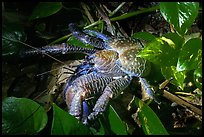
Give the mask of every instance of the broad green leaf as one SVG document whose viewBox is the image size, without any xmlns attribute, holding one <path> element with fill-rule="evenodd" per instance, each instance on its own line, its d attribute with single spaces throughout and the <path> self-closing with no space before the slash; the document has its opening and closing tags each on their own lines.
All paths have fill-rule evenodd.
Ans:
<svg viewBox="0 0 204 137">
<path fill-rule="evenodd" d="M 100 127 L 97 131 L 93 129 L 91 129 L 94 135 L 127 135 L 127 132 L 126 127 L 123 122 L 120 118 L 116 111 L 114 109 L 110 104 L 107 108 L 107 109 L 103 114 L 98 117 L 100 123 Z"/>
<path fill-rule="evenodd" d="M 175 43 L 175 47 L 177 47 L 175 49 L 179 51 L 183 44 L 184 44 L 185 40 L 185 39 L 180 36 L 176 33 L 167 33 L 162 36 L 164 37 L 171 40 Z"/>
<path fill-rule="evenodd" d="M 171 83 L 175 85 L 175 86 L 179 86 L 183 91 L 184 87 L 184 81 L 186 77 L 186 72 L 184 71 L 177 71 L 175 66 L 169 66 L 171 67 L 167 66 L 169 67 L 162 67 L 161 70 L 162 73 L 165 78 L 165 79 L 169 79 L 174 78 L 169 82 Z"/>
<path fill-rule="evenodd" d="M 93 46 L 86 44 L 83 43 L 77 39 L 73 36 L 69 37 L 69 39 L 67 41 L 68 44 L 71 45 L 83 47 L 88 48 L 93 48 Z"/>
<path fill-rule="evenodd" d="M 197 68 L 194 72 L 194 81 L 197 87 L 202 91 L 202 67 Z"/>
<path fill-rule="evenodd" d="M 139 39 L 137 38 L 145 40 L 149 42 L 153 40 L 155 40 L 156 37 L 153 35 L 147 32 L 136 32 L 138 33 L 134 33 L 132 37 L 132 38 Z"/>
<path fill-rule="evenodd" d="M 100 127 L 101 128 L 97 129 L 90 127 L 90 131 L 94 134 L 92 135 L 105 135 L 105 131 L 104 126 L 101 121 L 99 117 Z"/>
<path fill-rule="evenodd" d="M 29 99 L 25 98 L 8 97 L 4 99 L 2 103 L 2 133 L 4 134 L 15 135 L 24 134 L 28 135 L 35 134 L 39 132 L 46 126 L 47 122 L 48 119 L 47 114 L 43 107 L 41 106 L 37 103 Z"/>
<path fill-rule="evenodd" d="M 140 100 L 136 97 L 135 98 L 135 102 L 139 110 L 138 112 L 139 120 L 142 126 L 143 130 L 146 135 L 168 135 L 168 133 L 158 117 L 151 108 L 142 101 Z"/>
<path fill-rule="evenodd" d="M 179 71 L 190 70 L 198 68 L 198 66 L 200 66 L 202 62 L 202 43 L 201 39 L 197 38 L 192 38 L 194 39 L 191 39 L 185 43 L 180 52 L 177 64 L 177 69 L 176 67 L 177 71 Z"/>
<path fill-rule="evenodd" d="M 109 112 L 108 116 L 110 127 L 111 130 L 117 135 L 127 135 L 127 131 L 124 124 L 114 109 L 110 104 L 109 108 Z"/>
<path fill-rule="evenodd" d="M 74 117 L 72 116 L 67 112 L 58 107 L 57 105 L 53 103 L 53 118 L 51 132 L 52 135 L 89 135 L 91 134 L 88 128 L 84 125 L 78 120 Z"/>
<path fill-rule="evenodd" d="M 161 66 L 169 66 L 176 65 L 177 60 L 178 56 L 178 50 L 176 50 L 176 47 L 173 41 L 170 39 L 163 37 L 159 38 L 157 38 L 151 42 L 146 45 L 144 49 L 137 54 L 137 57 L 141 57 L 146 59 L 155 64 L 157 64 Z"/>
<path fill-rule="evenodd" d="M 197 2 L 160 2 L 160 11 L 162 15 L 165 19 L 168 22 L 173 25 L 173 26 L 179 34 L 184 35 L 191 26 L 195 20 L 196 16 L 197 18 L 199 7 L 199 3 Z"/>
<path fill-rule="evenodd" d="M 30 20 L 32 20 L 42 18 L 47 17 L 56 13 L 62 9 L 62 3 L 60 2 L 40 2 L 35 8 L 32 13 L 29 19 Z"/>
<path fill-rule="evenodd" d="M 15 24 L 11 24 L 7 23 L 5 26 L 3 23 L 2 28 L 2 56 L 12 55 L 17 53 L 25 47 L 20 43 L 17 41 L 25 42 L 27 37 L 26 38 L 26 34 L 24 32 L 23 28 L 19 25 Z"/>
</svg>

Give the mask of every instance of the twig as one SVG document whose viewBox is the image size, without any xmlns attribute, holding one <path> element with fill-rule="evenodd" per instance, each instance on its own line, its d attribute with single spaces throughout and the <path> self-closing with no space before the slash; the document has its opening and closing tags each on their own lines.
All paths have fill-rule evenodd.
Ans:
<svg viewBox="0 0 204 137">
<path fill-rule="evenodd" d="M 93 3 L 96 8 L 98 11 L 98 12 L 106 23 L 107 25 L 107 30 L 109 30 L 109 32 L 113 35 L 114 35 L 113 28 L 112 30 L 111 22 L 103 7 L 100 5 L 99 7 L 97 4 Z"/>
<path fill-rule="evenodd" d="M 56 40 L 48 44 L 48 45 L 52 45 L 60 42 L 69 38 L 72 34 L 71 33 L 69 34 L 64 36 L 60 38 L 59 38 Z"/>
<path fill-rule="evenodd" d="M 109 17 L 113 16 L 116 12 L 119 12 L 117 11 L 121 9 L 121 7 L 127 2 L 122 2 L 116 9 L 109 14 Z"/>
<path fill-rule="evenodd" d="M 83 9 L 85 10 L 85 14 L 86 14 L 91 23 L 94 23 L 94 20 L 91 15 L 89 11 L 88 10 L 87 5 L 86 5 L 82 2 L 81 4 Z"/>
<path fill-rule="evenodd" d="M 163 96 L 168 99 L 172 101 L 173 102 L 177 103 L 179 105 L 192 111 L 195 112 L 195 113 L 200 115 L 201 117 L 202 115 L 202 110 L 197 108 L 197 107 L 194 106 L 190 104 L 176 96 L 172 94 L 166 90 L 163 90 Z"/>
<path fill-rule="evenodd" d="M 159 85 L 159 89 L 163 92 L 163 96 L 168 99 L 172 101 L 173 102 L 174 102 L 179 105 L 192 111 L 196 113 L 197 114 L 201 115 L 202 117 L 202 110 L 197 108 L 198 107 L 196 107 L 192 105 L 180 98 L 175 95 L 172 94 L 166 90 L 165 89 L 166 86 L 170 81 L 171 80 L 173 79 L 171 77 L 169 80 L 165 80 L 162 84 Z"/>
<path fill-rule="evenodd" d="M 115 21 L 129 18 L 137 15 L 145 13 L 154 11 L 159 9 L 159 6 L 155 6 L 150 8 L 149 8 L 141 10 L 142 11 L 136 11 L 131 13 L 127 13 L 117 17 L 111 18 L 110 21 Z M 100 21 L 97 21 L 83 28 L 86 29 L 93 26 L 97 25 L 103 22 L 104 21 L 98 20 Z"/>
</svg>

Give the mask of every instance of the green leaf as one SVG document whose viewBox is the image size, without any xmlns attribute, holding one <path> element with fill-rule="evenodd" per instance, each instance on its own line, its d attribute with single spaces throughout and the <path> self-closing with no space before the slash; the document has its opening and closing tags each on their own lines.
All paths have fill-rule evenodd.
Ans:
<svg viewBox="0 0 204 137">
<path fill-rule="evenodd" d="M 26 38 L 26 34 L 25 34 L 23 29 L 20 25 L 7 23 L 6 25 L 2 25 L 2 56 L 12 55 L 17 53 L 23 49 L 25 47 L 20 43 L 19 42 L 19 41 L 24 42 L 25 42 L 27 37 Z"/>
<path fill-rule="evenodd" d="M 110 127 L 111 130 L 117 135 L 127 135 L 127 131 L 125 126 L 124 124 L 114 109 L 110 104 L 109 108 L 109 112 L 108 116 Z"/>
<path fill-rule="evenodd" d="M 83 43 L 77 39 L 73 36 L 72 36 L 68 38 L 67 43 L 70 45 L 78 46 L 88 48 L 93 48 L 93 46 L 86 44 Z"/>
<path fill-rule="evenodd" d="M 90 127 L 90 129 L 94 136 L 95 135 L 105 135 L 105 129 L 103 128 L 105 128 L 101 121 L 100 117 L 99 115 L 100 128 L 98 129 L 96 129 L 92 127 Z"/>
<path fill-rule="evenodd" d="M 169 82 L 171 83 L 175 85 L 175 86 L 179 86 L 183 91 L 184 87 L 184 81 L 186 77 L 186 71 L 177 71 L 175 66 L 172 66 L 168 67 L 162 67 L 161 70 L 162 73 L 165 78 L 165 79 L 169 79 L 174 78 Z"/>
<path fill-rule="evenodd" d="M 46 110 L 45 112 L 44 108 L 37 103 L 29 99 L 24 98 L 8 97 L 4 99 L 2 105 L 2 133 L 5 134 L 15 135 L 20 134 L 35 134 L 42 130 L 46 125 L 48 120 Z"/>
<path fill-rule="evenodd" d="M 137 38 L 145 40 L 149 42 L 155 40 L 156 37 L 153 35 L 147 32 L 136 32 L 138 33 L 134 33 L 132 37 L 132 38 L 139 39 Z"/>
<path fill-rule="evenodd" d="M 146 45 L 144 49 L 137 54 L 137 57 L 141 57 L 146 59 L 155 64 L 158 64 L 162 66 L 169 66 L 176 65 L 178 57 L 178 50 L 176 50 L 176 47 L 174 43 L 171 39 L 168 39 L 164 37 L 160 37 L 162 38 L 157 38 L 151 42 Z"/>
<path fill-rule="evenodd" d="M 167 33 L 162 36 L 164 37 L 171 40 L 175 43 L 175 48 L 176 50 L 180 50 L 183 45 L 185 41 L 185 39 L 177 34 L 178 33 Z"/>
<path fill-rule="evenodd" d="M 176 67 L 177 71 L 179 71 L 190 70 L 198 68 L 198 66 L 200 66 L 202 62 L 202 43 L 201 39 L 197 38 L 193 38 L 193 39 L 188 40 L 184 45 L 181 50 L 179 56 L 177 64 L 177 69 Z"/>
<path fill-rule="evenodd" d="M 51 132 L 52 135 L 90 135 L 91 133 L 88 128 L 84 125 L 78 120 L 67 112 L 58 107 L 57 105 L 53 103 L 53 118 Z"/>
<path fill-rule="evenodd" d="M 138 112 L 139 120 L 142 126 L 143 130 L 146 135 L 168 135 L 168 133 L 158 117 L 151 108 L 142 101 L 140 100 L 136 97 L 135 98 L 135 102 L 139 110 Z"/>
<path fill-rule="evenodd" d="M 161 2 L 160 5 L 160 11 L 162 15 L 165 19 L 168 22 L 173 25 L 173 26 L 179 34 L 184 35 L 191 26 L 195 20 L 196 16 L 197 18 L 199 7 L 199 3 L 197 2 Z"/>
<path fill-rule="evenodd" d="M 60 2 L 40 2 L 35 8 L 32 13 L 29 19 L 30 20 L 32 20 L 42 18 L 47 17 L 56 13 L 62 9 L 62 3 Z"/>
<path fill-rule="evenodd" d="M 202 91 L 202 67 L 197 68 L 194 72 L 194 81 L 197 87 Z"/>
</svg>

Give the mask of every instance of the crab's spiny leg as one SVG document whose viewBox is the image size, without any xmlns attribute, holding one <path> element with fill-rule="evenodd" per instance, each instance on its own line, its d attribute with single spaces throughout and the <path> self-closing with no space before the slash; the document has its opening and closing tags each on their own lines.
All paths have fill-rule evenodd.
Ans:
<svg viewBox="0 0 204 137">
<path fill-rule="evenodd" d="M 87 118 L 90 113 L 88 105 L 86 101 L 83 101 L 82 104 L 83 111 L 82 114 L 82 121 L 86 126 L 88 124 L 87 119 Z"/>
<path fill-rule="evenodd" d="M 83 30 L 83 32 L 88 34 L 93 35 L 93 34 L 97 36 L 95 37 L 102 39 L 104 41 L 106 41 L 110 39 L 111 38 L 99 32 L 92 30 Z"/>
<path fill-rule="evenodd" d="M 131 78 L 127 76 L 126 78 L 126 76 L 121 78 L 120 78 L 113 81 L 108 84 L 105 88 L 102 95 L 100 96 L 95 105 L 93 109 L 93 111 L 88 117 L 89 120 L 95 119 L 97 115 L 105 111 L 106 107 L 107 106 L 110 99 L 113 98 L 117 97 L 121 92 L 122 91 L 130 84 Z"/>
<path fill-rule="evenodd" d="M 76 92 L 70 104 L 69 113 L 78 119 L 81 119 L 82 113 L 82 101 L 84 96 L 83 91 L 83 89 L 80 89 L 80 90 Z"/>
<path fill-rule="evenodd" d="M 147 93 L 150 97 L 151 98 L 157 103 L 159 104 L 162 102 L 160 102 L 155 98 L 154 93 L 150 85 L 145 78 L 143 78 L 139 77 L 141 84 L 141 86 L 143 86 L 146 93 L 147 91 Z"/>
<path fill-rule="evenodd" d="M 49 46 L 45 46 L 41 48 L 32 50 L 25 51 L 21 53 L 20 52 L 22 58 L 23 57 L 36 55 L 43 54 L 56 55 L 72 53 L 79 53 L 92 54 L 96 52 L 96 49 L 90 49 L 76 46 L 72 46 L 65 44 L 67 43 L 61 43 L 63 44 L 58 44 Z"/>
<path fill-rule="evenodd" d="M 86 34 L 77 28 L 77 27 L 74 23 L 70 23 L 69 26 L 69 30 L 72 32 L 73 36 L 82 42 L 86 44 L 89 44 L 97 48 L 101 49 L 105 49 L 106 45 L 106 43 L 102 40 L 92 36 L 90 36 L 87 34 Z"/>
<path fill-rule="evenodd" d="M 73 81 L 72 85 L 77 88 L 78 87 L 79 87 L 83 88 L 86 93 L 87 96 L 91 95 L 95 95 L 97 93 L 101 94 L 100 93 L 105 87 L 109 82 L 113 81 L 113 78 L 108 76 L 101 75 L 94 72 L 92 72 L 86 75 L 83 75 L 78 78 L 74 81 Z"/>
<path fill-rule="evenodd" d="M 73 81 L 72 85 L 67 89 L 66 94 L 66 102 L 69 109 L 70 114 L 74 116 L 79 119 L 83 116 L 82 100 L 83 100 L 91 96 L 91 95 L 100 94 L 101 94 L 100 91 L 104 91 L 103 90 L 106 86 L 109 83 L 113 80 L 111 77 L 107 77 L 97 76 L 97 74 L 91 73 L 89 74 L 80 76 L 80 77 Z"/>
</svg>

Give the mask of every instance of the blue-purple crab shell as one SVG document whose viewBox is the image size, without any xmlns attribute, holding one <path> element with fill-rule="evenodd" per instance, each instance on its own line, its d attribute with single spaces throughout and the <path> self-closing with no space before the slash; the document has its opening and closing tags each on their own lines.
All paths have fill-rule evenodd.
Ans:
<svg viewBox="0 0 204 137">
<path fill-rule="evenodd" d="M 95 31 L 91 30 L 87 30 L 81 31 L 77 28 L 75 24 L 71 23 L 69 26 L 69 29 L 72 33 L 74 37 L 86 44 L 89 44 L 95 47 L 96 51 L 92 54 L 88 54 L 85 60 L 86 64 L 90 64 L 89 67 L 85 66 L 84 67 L 86 74 L 80 75 L 70 82 L 66 87 L 64 91 L 67 105 L 68 105 L 69 113 L 79 119 L 84 123 L 87 124 L 87 121 L 95 119 L 98 115 L 105 111 L 107 105 L 111 98 L 115 98 L 130 84 L 132 77 L 139 77 L 141 82 L 147 91 L 150 96 L 154 99 L 153 92 L 147 82 L 143 77 L 148 75 L 151 68 L 149 62 L 148 62 L 142 58 L 137 57 L 137 53 L 143 49 L 142 41 L 128 38 L 119 38 L 109 37 L 105 35 Z M 92 97 L 98 97 L 94 107 L 90 112 L 91 113 L 86 113 L 88 108 L 85 101 Z"/>
</svg>

